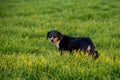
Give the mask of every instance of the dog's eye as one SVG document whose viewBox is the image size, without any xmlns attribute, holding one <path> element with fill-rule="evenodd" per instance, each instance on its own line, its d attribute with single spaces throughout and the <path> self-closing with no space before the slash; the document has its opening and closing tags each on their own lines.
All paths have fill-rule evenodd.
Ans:
<svg viewBox="0 0 120 80">
<path fill-rule="evenodd" d="M 58 35 L 54 35 L 54 38 L 58 37 L 56 36 Z"/>
<path fill-rule="evenodd" d="M 50 34 L 49 36 L 51 39 L 52 35 L 52 34 Z"/>
</svg>

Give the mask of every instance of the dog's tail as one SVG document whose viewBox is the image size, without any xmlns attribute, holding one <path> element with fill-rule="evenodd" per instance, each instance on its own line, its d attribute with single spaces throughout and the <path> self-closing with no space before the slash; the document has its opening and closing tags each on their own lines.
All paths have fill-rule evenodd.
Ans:
<svg viewBox="0 0 120 80">
<path fill-rule="evenodd" d="M 99 54 L 97 50 L 94 50 L 93 58 L 96 59 L 99 57 Z"/>
</svg>

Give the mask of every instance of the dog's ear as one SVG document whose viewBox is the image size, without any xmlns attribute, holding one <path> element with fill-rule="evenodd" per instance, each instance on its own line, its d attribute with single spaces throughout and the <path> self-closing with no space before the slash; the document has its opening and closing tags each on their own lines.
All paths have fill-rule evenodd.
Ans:
<svg viewBox="0 0 120 80">
<path fill-rule="evenodd" d="M 64 36 L 63 35 L 62 33 L 58 32 L 57 33 L 58 35 L 60 40 L 62 40 Z"/>
<path fill-rule="evenodd" d="M 49 36 L 49 31 L 47 34 L 46 40 L 47 40 Z"/>
<path fill-rule="evenodd" d="M 64 36 L 61 34 L 60 36 L 60 40 L 62 40 Z"/>
</svg>

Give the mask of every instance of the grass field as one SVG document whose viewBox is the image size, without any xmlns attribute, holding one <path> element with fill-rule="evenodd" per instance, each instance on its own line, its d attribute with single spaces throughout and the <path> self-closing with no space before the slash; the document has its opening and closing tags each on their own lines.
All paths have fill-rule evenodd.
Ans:
<svg viewBox="0 0 120 80">
<path fill-rule="evenodd" d="M 57 80 L 120 80 L 120 0 L 0 0 L 0 80 Z M 90 56 L 84 55 L 80 55 L 75 51 L 72 57 L 68 52 L 64 52 L 65 54 L 61 57 L 57 47 L 48 41 L 50 40 L 46 40 L 46 33 L 50 30 L 54 30 L 52 29 L 58 30 L 64 34 L 71 36 L 88 36 L 91 38 L 99 52 L 100 56 L 97 60 L 93 60 Z"/>
</svg>

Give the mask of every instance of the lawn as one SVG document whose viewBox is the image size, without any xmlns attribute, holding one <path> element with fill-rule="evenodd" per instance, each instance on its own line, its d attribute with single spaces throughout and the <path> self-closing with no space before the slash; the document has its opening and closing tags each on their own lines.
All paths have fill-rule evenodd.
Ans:
<svg viewBox="0 0 120 80">
<path fill-rule="evenodd" d="M 0 80 L 57 80 L 120 80 L 120 0 L 96 0 L 98 1 L 92 0 L 0 0 Z M 49 42 L 49 40 L 46 40 L 46 36 L 47 32 L 54 29 L 61 32 L 64 34 L 71 36 L 89 36 L 94 43 L 100 55 L 98 59 L 94 60 L 89 56 L 81 54 L 81 55 L 76 51 L 71 57 L 68 52 L 64 52 L 64 55 L 60 56 L 60 54 L 56 46 Z"/>
</svg>

